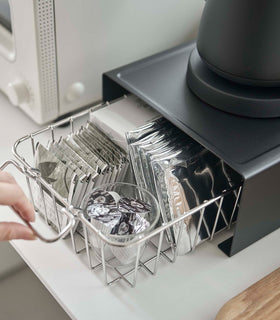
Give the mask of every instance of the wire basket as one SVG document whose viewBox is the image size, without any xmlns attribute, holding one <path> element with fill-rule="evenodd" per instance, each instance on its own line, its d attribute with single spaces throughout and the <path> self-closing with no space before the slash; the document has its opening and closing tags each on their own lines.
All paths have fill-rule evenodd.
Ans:
<svg viewBox="0 0 280 320">
<path fill-rule="evenodd" d="M 46 242 L 53 242 L 65 237 L 69 232 L 74 252 L 81 255 L 86 254 L 89 268 L 94 270 L 103 269 L 104 284 L 111 285 L 122 280 L 130 286 L 135 287 L 137 280 L 138 271 L 142 270 L 152 275 L 156 275 L 160 263 L 164 260 L 171 263 L 175 262 L 178 256 L 178 246 L 167 242 L 165 236 L 170 229 L 175 227 L 178 229 L 176 243 L 179 244 L 182 238 L 182 232 L 186 226 L 185 222 L 192 217 L 196 217 L 196 230 L 190 251 L 194 250 L 200 244 L 207 240 L 212 240 L 215 234 L 231 227 L 236 217 L 242 186 L 227 190 L 217 197 L 206 200 L 200 205 L 186 212 L 170 222 L 162 223 L 149 233 L 137 239 L 122 243 L 112 240 L 87 220 L 81 210 L 72 207 L 65 198 L 61 197 L 41 176 L 39 170 L 33 167 L 36 141 L 45 142 L 49 140 L 55 141 L 55 139 L 61 136 L 61 126 L 70 125 L 70 133 L 72 133 L 89 119 L 91 113 L 107 106 L 108 103 L 98 105 L 19 139 L 14 145 L 13 150 L 15 156 L 21 165 L 13 161 L 9 161 L 2 166 L 2 170 L 8 165 L 13 165 L 25 176 L 35 210 L 43 216 L 46 223 L 52 226 L 58 233 L 56 237 L 48 239 L 43 236 L 28 223 L 27 224 L 40 239 Z M 110 246 L 116 248 L 132 248 L 135 252 L 135 259 L 133 265 L 121 267 L 111 267 L 105 253 L 105 246 Z M 222 214 L 223 203 L 225 198 L 231 193 L 235 194 L 235 201 L 230 214 L 230 219 L 223 218 L 225 222 L 225 228 L 217 229 L 218 221 Z M 217 208 L 214 222 L 210 228 L 204 220 L 205 210 L 214 203 Z M 94 248 L 88 238 L 93 234 L 100 240 L 100 259 L 96 260 L 94 253 Z M 206 236 L 199 242 L 199 237 L 202 225 L 206 226 Z M 74 228 L 78 223 L 83 227 L 79 232 L 74 232 Z"/>
</svg>

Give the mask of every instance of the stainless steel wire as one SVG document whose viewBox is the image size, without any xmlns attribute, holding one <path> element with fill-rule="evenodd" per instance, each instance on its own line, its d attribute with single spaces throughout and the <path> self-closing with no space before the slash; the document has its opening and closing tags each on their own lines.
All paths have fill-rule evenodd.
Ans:
<svg viewBox="0 0 280 320">
<path fill-rule="evenodd" d="M 157 274 L 161 257 L 166 261 L 171 262 L 175 262 L 178 255 L 178 246 L 172 244 L 167 248 L 162 249 L 163 242 L 165 233 L 178 223 L 179 228 L 179 232 L 177 236 L 177 245 L 181 240 L 183 228 L 186 226 L 185 221 L 189 218 L 195 215 L 199 216 L 195 237 L 191 247 L 192 252 L 196 248 L 202 225 L 204 226 L 207 233 L 207 239 L 212 240 L 216 232 L 219 217 L 222 215 L 227 228 L 231 228 L 242 190 L 242 186 L 225 191 L 220 195 L 211 199 L 206 200 L 200 205 L 189 210 L 175 219 L 161 225 L 144 236 L 127 242 L 118 242 L 111 239 L 100 231 L 86 219 L 81 211 L 70 206 L 66 199 L 60 196 L 41 176 L 39 171 L 32 166 L 32 162 L 28 162 L 19 151 L 19 147 L 25 144 L 31 145 L 32 154 L 34 159 L 35 153 L 35 144 L 34 137 L 40 140 L 40 135 L 44 134 L 49 132 L 51 140 L 54 141 L 56 136 L 56 129 L 62 125 L 69 124 L 71 133 L 73 133 L 75 128 L 75 121 L 85 118 L 85 122 L 91 113 L 101 108 L 106 107 L 108 103 L 96 105 L 89 109 L 72 116 L 17 140 L 13 147 L 14 154 L 20 164 L 13 161 L 3 165 L 0 169 L 4 168 L 10 164 L 14 165 L 20 172 L 26 175 L 26 179 L 32 202 L 35 206 L 33 193 L 30 184 L 31 178 L 39 187 L 43 205 L 43 215 L 47 224 L 49 221 L 44 192 L 50 193 L 55 213 L 58 231 L 58 235 L 52 239 L 46 239 L 36 229 L 35 231 L 39 238 L 47 242 L 54 242 L 64 237 L 70 232 L 73 251 L 77 254 L 85 250 L 88 263 L 90 269 L 95 270 L 102 267 L 103 273 L 103 280 L 106 285 L 111 285 L 122 280 L 130 286 L 135 287 L 137 281 L 139 269 L 153 275 Z M 122 247 L 135 246 L 137 252 L 134 265 L 129 270 L 123 271 L 118 268 L 110 268 L 108 265 L 110 261 L 106 261 L 105 252 L 105 246 L 111 246 Z M 94 249 L 89 243 L 89 232 L 93 233 L 98 237 L 101 242 L 101 261 L 94 265 L 92 258 L 92 253 Z M 237 194 L 236 200 L 231 214 L 230 221 L 226 221 L 222 208 L 224 197 L 233 192 Z M 204 217 L 205 209 L 215 202 L 218 208 L 213 227 L 210 229 Z M 83 239 L 85 246 L 78 250 L 73 227 L 78 221 L 81 222 L 83 227 Z M 153 253 L 147 260 L 141 261 L 141 247 L 149 242 L 149 247 Z M 65 228 L 62 227 L 60 215 L 66 215 L 68 222 Z M 114 271 L 116 275 L 112 280 L 108 281 L 108 274 Z M 62 206 L 62 210 L 58 211 L 57 207 L 57 203 Z M 159 239 L 156 246 L 152 240 L 156 238 Z M 154 262 L 153 269 L 147 265 Z M 132 274 L 132 280 L 128 279 Z M 171 258 L 167 253 L 171 253 Z M 33 230 L 34 228 L 27 223 Z"/>
</svg>

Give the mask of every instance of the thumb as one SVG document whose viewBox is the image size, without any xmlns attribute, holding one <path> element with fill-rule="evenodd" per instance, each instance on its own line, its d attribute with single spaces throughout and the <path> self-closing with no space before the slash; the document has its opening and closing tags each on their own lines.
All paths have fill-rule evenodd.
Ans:
<svg viewBox="0 0 280 320">
<path fill-rule="evenodd" d="M 36 238 L 31 229 L 19 223 L 11 222 L 1 222 L 0 225 L 0 241 L 9 241 L 15 239 L 33 240 L 37 239 Z"/>
</svg>

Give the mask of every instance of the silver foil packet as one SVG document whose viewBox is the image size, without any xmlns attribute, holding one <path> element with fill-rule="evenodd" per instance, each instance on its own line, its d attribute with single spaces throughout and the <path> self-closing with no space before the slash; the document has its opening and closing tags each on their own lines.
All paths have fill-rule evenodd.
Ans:
<svg viewBox="0 0 280 320">
<path fill-rule="evenodd" d="M 151 206 L 143 201 L 138 199 L 128 198 L 124 197 L 120 197 L 116 192 L 112 192 L 97 190 L 91 194 L 84 209 L 84 211 L 89 218 L 97 220 L 101 222 L 107 223 L 119 217 L 119 222 L 110 230 L 110 234 L 125 235 L 129 235 L 140 232 L 140 230 L 144 230 L 150 223 L 144 218 L 145 214 L 151 210 Z"/>
<path fill-rule="evenodd" d="M 157 119 L 140 127 L 135 130 L 127 132 L 126 135 L 126 137 L 128 145 L 129 145 L 139 140 L 144 138 L 151 133 L 158 130 L 159 129 L 163 126 L 169 122 L 165 119 L 166 118 L 161 117 Z"/>
<path fill-rule="evenodd" d="M 76 174 L 73 170 L 64 163 L 59 160 L 54 154 L 50 152 L 39 143 L 36 148 L 35 160 L 36 166 L 40 171 L 41 175 L 47 182 L 53 186 L 53 187 L 62 197 L 67 198 L 68 196 L 72 178 Z"/>
<path fill-rule="evenodd" d="M 90 219 L 91 223 L 105 235 L 110 237 L 110 235 L 114 236 L 113 240 L 122 242 L 124 241 L 128 241 L 136 234 L 144 231 L 151 225 L 145 217 L 145 214 L 149 212 L 151 206 L 143 201 L 138 199 L 126 198 L 125 197 L 121 198 L 116 192 L 110 192 L 98 190 L 91 194 L 84 209 L 84 211 Z M 124 247 L 108 246 L 112 254 L 121 264 L 126 265 L 134 262 L 137 252 L 137 246 L 132 246 Z M 90 232 L 89 238 L 92 245 L 96 250 L 101 249 L 102 241 L 94 232 Z M 100 257 L 100 252 L 97 253 Z"/>
<path fill-rule="evenodd" d="M 118 202 L 118 208 L 120 212 L 125 213 L 135 213 L 144 214 L 150 211 L 151 210 L 151 206 L 147 203 L 141 200 L 132 198 L 121 198 Z"/>
<path fill-rule="evenodd" d="M 116 182 L 124 180 L 129 164 L 128 155 L 121 148 L 117 146 L 104 134 L 92 124 L 88 122 L 85 127 L 80 128 L 78 131 L 56 141 L 50 141 L 46 148 L 40 144 L 36 145 L 35 167 L 39 169 L 43 178 L 63 197 L 67 200 L 67 202 L 75 207 L 80 207 L 84 195 L 89 193 L 95 188 L 103 184 Z M 54 216 L 56 212 L 51 212 L 49 216 Z"/>
<path fill-rule="evenodd" d="M 216 196 L 221 195 L 224 191 L 240 184 L 240 176 L 233 171 L 222 161 L 191 138 L 170 124 L 163 121 L 164 125 L 159 126 L 153 123 L 127 134 L 127 141 L 129 145 L 129 153 L 136 181 L 138 185 L 148 190 L 158 198 L 161 210 L 161 222 L 169 222 L 191 209 Z M 224 199 L 217 225 L 215 223 L 218 207 L 218 203 L 214 203 L 206 208 L 203 219 L 199 226 L 199 213 L 185 219 L 179 244 L 178 239 L 180 227 L 178 223 L 166 231 L 167 240 L 178 249 L 179 254 L 184 254 L 190 251 L 196 245 L 209 238 L 215 226 L 215 231 L 219 231 L 228 225 L 236 198 L 236 193 L 229 193 Z"/>
</svg>

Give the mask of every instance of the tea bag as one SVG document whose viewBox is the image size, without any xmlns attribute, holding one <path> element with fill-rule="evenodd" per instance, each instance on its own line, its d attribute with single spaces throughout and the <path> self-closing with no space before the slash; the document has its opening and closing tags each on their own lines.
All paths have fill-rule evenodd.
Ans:
<svg viewBox="0 0 280 320">
<path fill-rule="evenodd" d="M 107 104 L 105 108 L 100 109 L 91 113 L 90 119 L 98 129 L 106 134 L 113 142 L 127 152 L 127 145 L 125 135 L 125 133 L 148 123 L 152 121 L 160 116 L 157 112 L 137 97 L 133 95 L 127 95 L 110 104 Z"/>
<path fill-rule="evenodd" d="M 134 130 L 126 132 L 127 145 L 128 144 L 129 145 L 139 140 L 144 138 L 148 135 L 156 131 L 164 126 L 168 123 L 169 123 L 165 118 L 161 117 L 157 119 L 144 125 Z"/>
<path fill-rule="evenodd" d="M 167 181 L 169 202 L 171 203 L 171 218 L 173 219 L 183 214 L 189 210 L 201 204 L 206 200 L 209 200 L 222 194 L 222 192 L 232 187 L 229 183 L 229 180 L 232 181 L 229 177 L 232 170 L 228 168 L 221 160 L 211 153 L 204 149 L 195 157 L 189 161 L 174 162 L 166 171 L 166 177 Z M 235 195 L 232 193 L 225 197 L 216 225 L 214 224 L 218 213 L 219 201 L 205 207 L 204 215 L 200 229 L 198 224 L 200 217 L 200 212 L 193 215 L 184 221 L 186 226 L 183 230 L 183 239 L 186 232 L 192 247 L 193 247 L 204 240 L 209 238 L 213 231 L 216 232 L 228 226 L 229 220 L 232 214 L 232 210 L 236 199 Z M 178 244 L 179 248 L 179 252 L 183 253 L 189 249 L 185 247 L 184 241 Z M 181 200 L 179 201 L 174 198 L 176 194 L 176 190 L 180 190 L 180 194 Z M 236 176 L 235 187 L 237 187 L 241 178 Z M 173 229 L 176 237 L 179 231 L 175 225 Z M 229 175 L 224 174 L 224 168 L 227 168 Z"/>
<path fill-rule="evenodd" d="M 82 144 L 79 144 L 79 141 L 75 139 L 75 134 L 72 134 L 63 139 L 63 143 L 67 145 L 79 158 L 83 160 L 89 165 L 93 168 L 92 169 L 98 173 L 101 173 L 105 171 L 108 166 L 107 164 L 94 154 L 86 147 Z"/>
<path fill-rule="evenodd" d="M 73 170 L 58 159 L 55 155 L 50 152 L 39 143 L 36 148 L 35 161 L 36 168 L 40 170 L 42 178 L 46 181 L 53 186 L 54 190 L 56 190 L 62 197 L 67 198 L 69 193 L 70 186 L 72 178 L 75 174 Z"/>
<path fill-rule="evenodd" d="M 48 151 L 54 155 L 63 163 L 67 166 L 69 166 L 76 174 L 79 178 L 81 178 L 88 174 L 87 173 L 85 170 L 81 170 L 84 168 L 81 165 L 74 162 L 73 159 L 69 153 L 67 152 L 56 143 L 50 143 L 48 147 Z"/>
<path fill-rule="evenodd" d="M 213 182 L 214 180 L 213 188 L 211 193 L 212 197 L 215 197 L 221 195 L 223 191 L 228 190 L 233 188 L 237 189 L 241 181 L 240 176 L 232 169 L 222 160 L 218 158 L 210 152 L 209 152 L 204 155 L 202 159 L 211 172 L 213 176 Z M 220 230 L 229 224 L 232 215 L 235 202 L 237 197 L 236 191 L 230 193 L 224 197 L 223 204 L 217 226 L 216 231 Z M 218 208 L 219 203 L 215 203 L 216 208 Z M 209 226 L 212 230 L 213 225 Z M 235 216 L 232 218 L 236 218 Z"/>
<path fill-rule="evenodd" d="M 187 149 L 191 148 L 193 144 L 189 143 L 191 139 L 185 139 L 186 135 L 184 134 L 176 128 L 176 130 L 169 130 L 169 132 L 163 135 L 163 139 L 158 140 L 153 143 L 145 144 L 139 146 L 139 153 L 140 163 L 143 179 L 144 177 L 144 187 L 148 190 L 155 195 L 156 190 L 155 189 L 153 176 L 152 169 L 150 164 L 151 160 L 149 156 L 152 155 L 159 155 L 167 152 L 171 154 L 172 152 L 176 153 L 178 149 L 183 148 Z"/>
<path fill-rule="evenodd" d="M 67 202 L 75 207 L 80 207 L 85 194 L 89 193 L 95 188 L 102 184 L 111 183 L 123 180 L 129 165 L 128 158 L 126 152 L 116 145 L 98 129 L 92 123 L 88 122 L 85 127 L 81 127 L 78 131 L 58 140 L 58 142 L 52 141 L 48 143 L 47 149 L 38 143 L 36 154 L 36 166 L 41 172 L 43 178 L 62 196 L 67 200 Z M 111 209 L 111 216 L 107 215 L 104 205 L 101 211 L 100 204 L 95 208 L 95 213 L 87 214 L 88 220 L 94 220 L 94 224 L 103 223 L 102 229 L 111 231 L 113 226 L 118 223 L 121 214 L 115 204 Z M 55 213 L 53 205 L 50 215 Z"/>
<path fill-rule="evenodd" d="M 96 127 L 94 126 L 92 122 L 87 122 L 86 129 L 95 137 L 100 140 L 100 142 L 104 144 L 109 145 L 112 150 L 121 157 L 124 158 L 126 158 L 126 152 L 121 148 L 110 140 L 105 134 Z"/>
</svg>

